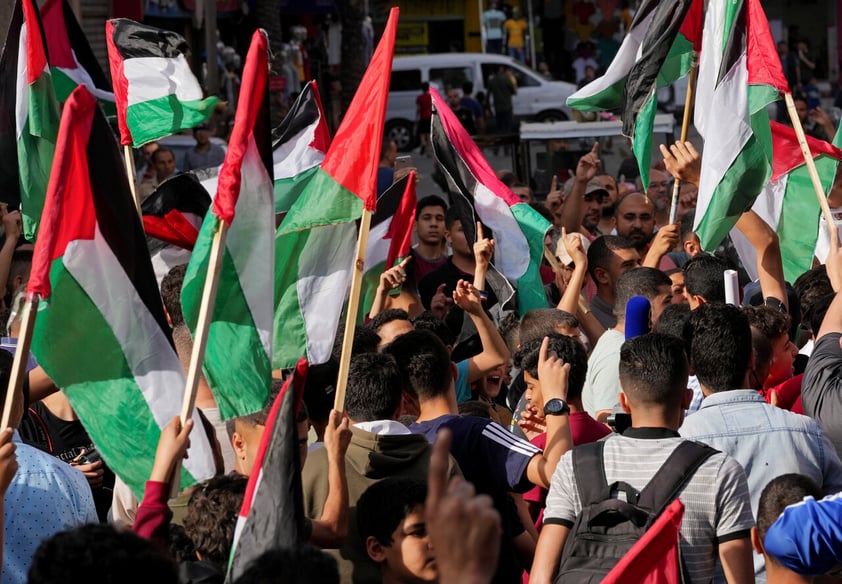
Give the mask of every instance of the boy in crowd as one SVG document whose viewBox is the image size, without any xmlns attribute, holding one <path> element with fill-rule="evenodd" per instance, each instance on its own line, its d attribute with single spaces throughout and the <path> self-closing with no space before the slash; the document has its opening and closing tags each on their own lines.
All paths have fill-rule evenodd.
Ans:
<svg viewBox="0 0 842 584">
<path fill-rule="evenodd" d="M 415 584 L 436 582 L 438 577 L 434 553 L 426 530 L 425 503 L 427 496 L 426 482 L 420 480 L 393 478 L 387 478 L 368 488 L 359 501 L 357 507 L 357 524 L 360 538 L 364 543 L 368 556 L 379 566 L 383 584 Z"/>
</svg>

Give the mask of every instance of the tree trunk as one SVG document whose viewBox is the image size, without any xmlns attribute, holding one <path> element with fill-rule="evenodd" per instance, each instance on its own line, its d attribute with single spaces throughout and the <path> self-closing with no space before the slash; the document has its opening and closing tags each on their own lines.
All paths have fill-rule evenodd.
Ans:
<svg viewBox="0 0 842 584">
<path fill-rule="evenodd" d="M 341 5 L 342 39 L 342 58 L 340 79 L 342 88 L 342 109 L 343 115 L 349 106 L 358 87 L 367 65 L 365 61 L 362 27 L 364 16 L 364 0 L 342 0 Z"/>
<path fill-rule="evenodd" d="M 8 0 L 0 2 L 0 48 L 5 44 L 7 30 L 13 13 L 14 5 L 13 1 Z"/>
<path fill-rule="evenodd" d="M 262 28 L 267 32 L 270 52 L 270 76 L 278 76 L 282 74 L 281 67 L 282 63 L 281 58 L 282 32 L 280 2 L 276 0 L 256 0 L 256 18 L 258 27 Z M 283 102 L 283 93 L 276 90 L 270 90 L 270 117 L 273 127 L 280 123 L 286 113 L 286 106 Z"/>
</svg>

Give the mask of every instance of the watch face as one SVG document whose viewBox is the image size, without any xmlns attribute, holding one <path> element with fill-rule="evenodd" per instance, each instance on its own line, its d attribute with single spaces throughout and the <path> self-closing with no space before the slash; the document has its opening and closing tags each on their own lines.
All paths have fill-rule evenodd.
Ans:
<svg viewBox="0 0 842 584">
<path fill-rule="evenodd" d="M 545 414 L 553 415 L 557 415 L 568 411 L 567 404 L 563 400 L 557 399 L 551 399 L 546 405 L 544 409 Z"/>
</svg>

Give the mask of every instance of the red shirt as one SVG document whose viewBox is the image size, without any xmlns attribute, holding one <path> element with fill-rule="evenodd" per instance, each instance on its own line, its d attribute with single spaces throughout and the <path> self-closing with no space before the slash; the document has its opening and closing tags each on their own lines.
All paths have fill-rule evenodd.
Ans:
<svg viewBox="0 0 842 584">
<path fill-rule="evenodd" d="M 574 446 L 594 442 L 610 434 L 611 430 L 605 425 L 598 422 L 585 411 L 570 413 L 569 423 Z M 535 487 L 523 495 L 524 500 L 537 503 L 544 507 L 547 490 L 539 486 Z M 542 433 L 531 440 L 532 444 L 543 450 L 546 446 L 546 433 Z M 535 527 L 540 527 L 541 517 L 539 517 Z"/>
<path fill-rule="evenodd" d="M 416 103 L 419 109 L 419 119 L 430 119 L 432 116 L 432 95 L 428 92 L 420 95 L 416 98 Z"/>
<path fill-rule="evenodd" d="M 804 414 L 801 398 L 801 389 L 803 374 L 799 374 L 767 390 L 761 392 L 767 402 L 771 403 L 772 390 L 775 392 L 777 399 L 777 406 L 783 409 L 791 411 L 798 414 Z"/>
</svg>

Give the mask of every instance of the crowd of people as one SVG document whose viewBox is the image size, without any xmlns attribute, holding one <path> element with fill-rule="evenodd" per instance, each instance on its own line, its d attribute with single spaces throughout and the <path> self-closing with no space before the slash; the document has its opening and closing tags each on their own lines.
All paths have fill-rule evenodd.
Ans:
<svg viewBox="0 0 842 584">
<path fill-rule="evenodd" d="M 503 293 L 493 267 L 494 235 L 479 222 L 473 243 L 444 196 L 430 195 L 417 202 L 412 257 L 383 272 L 367 324 L 356 329 L 343 414 L 332 409 L 342 332 L 331 360 L 311 367 L 297 424 L 307 533 L 299 548 L 274 550 L 261 557 L 237 582 L 594 582 L 607 574 L 669 502 L 677 498 L 685 505 L 678 549 L 686 582 L 806 582 L 832 571 L 842 559 L 842 544 L 832 519 L 842 491 L 840 371 L 842 367 L 842 252 L 836 244 L 827 260 L 790 283 L 784 281 L 778 236 L 750 210 L 736 226 L 756 248 L 760 290 L 746 293 L 744 306 L 726 305 L 723 275 L 734 260 L 726 253 L 706 254 L 693 231 L 693 199 L 686 199 L 674 224 L 667 221 L 671 178 L 697 184 L 701 156 L 689 142 L 664 147 L 648 191 L 620 193 L 615 178 L 602 172 L 598 144 L 578 161 L 572 178 L 533 207 L 554 224 L 546 239 L 556 261 L 541 266 L 548 306 L 518 315 Z M 161 433 L 155 464 L 141 501 L 109 470 L 63 392 L 32 362 L 28 385 L 13 401 L 11 429 L 0 434 L 0 487 L 4 494 L 3 582 L 111 581 L 222 582 L 225 578 L 237 518 L 273 398 L 263 412 L 222 422 L 211 389 L 201 380 L 196 403 L 206 424 L 201 429 L 174 419 Z M 4 211 L 5 240 L 0 257 L 9 325 L 2 346 L 14 351 L 19 330 L 16 302 L 27 280 L 32 250 L 20 241 L 20 213 Z M 171 486 L 192 432 L 205 432 L 218 447 L 217 478 L 175 495 Z M 160 284 L 177 351 L 186 365 L 193 346 L 179 304 L 184 265 L 173 268 Z M 171 151 L 159 146 L 145 151 L 154 180 L 174 171 Z M 12 354 L 0 350 L 0 387 L 8 384 Z M 204 128 L 198 128 L 195 158 L 210 155 Z M 387 146 L 380 166 L 393 166 L 396 152 Z"/>
<path fill-rule="evenodd" d="M 604 173 L 598 143 L 576 162 L 565 182 L 554 173 L 545 201 L 533 201 L 529 179 L 501 169 L 499 178 L 553 225 L 544 242 L 548 252 L 540 270 L 547 306 L 519 314 L 505 279 L 494 268 L 495 234 L 480 221 L 467 227 L 445 191 L 417 201 L 411 256 L 383 272 L 366 323 L 355 328 L 343 410 L 334 409 L 343 331 L 337 331 L 330 360 L 311 365 L 295 423 L 305 526 L 299 545 L 271 550 L 258 558 L 235 582 L 447 583 L 598 582 L 633 552 L 655 567 L 660 558 L 633 547 L 674 500 L 683 504 L 675 572 L 663 582 L 831 582 L 842 561 L 842 460 L 842 248 L 833 240 L 827 260 L 787 283 L 777 234 L 753 210 L 744 213 L 735 226 L 756 251 L 757 282 L 750 282 L 727 240 L 713 253 L 704 252 L 693 229 L 701 155 L 689 141 L 662 147 L 648 189 Z M 200 378 L 196 399 L 202 426 L 175 418 L 162 429 L 151 473 L 139 499 L 106 464 L 65 394 L 31 358 L 25 385 L 8 397 L 11 428 L 0 431 L 0 504 L 3 512 L 2 583 L 106 582 L 225 582 L 239 515 L 269 417 L 269 411 L 289 371 L 277 371 L 263 411 L 223 421 L 209 385 Z M 32 262 L 32 245 L 21 238 L 21 213 L 1 207 L 5 235 L 0 252 L 0 295 L 3 299 L 0 387 L 7 388 L 20 329 L 20 307 Z M 148 143 L 136 178 L 142 198 L 179 171 L 218 166 L 225 155 L 208 126 L 198 126 L 181 162 L 166 144 Z M 193 346 L 179 300 L 187 265 L 172 267 L 159 286 L 177 354 L 187 369 Z M 204 432 L 215 449 L 216 477 L 179 493 L 174 487 L 193 432 Z M 467 86 L 446 91 L 448 105 L 470 132 L 483 132 L 482 109 Z M 502 66 L 490 84 L 498 132 L 513 123 L 503 104 L 517 89 Z M 377 190 L 382 193 L 409 170 L 396 171 L 397 147 L 386 139 L 381 151 Z M 745 291 L 741 306 L 726 303 L 725 272 L 740 270 Z M 426 89 L 417 102 L 421 136 L 428 135 L 433 104 Z M 802 97 L 796 100 L 827 136 L 836 128 Z M 676 221 L 670 221 L 671 186 L 683 183 Z M 830 206 L 842 207 L 842 179 L 829 192 Z"/>
</svg>

